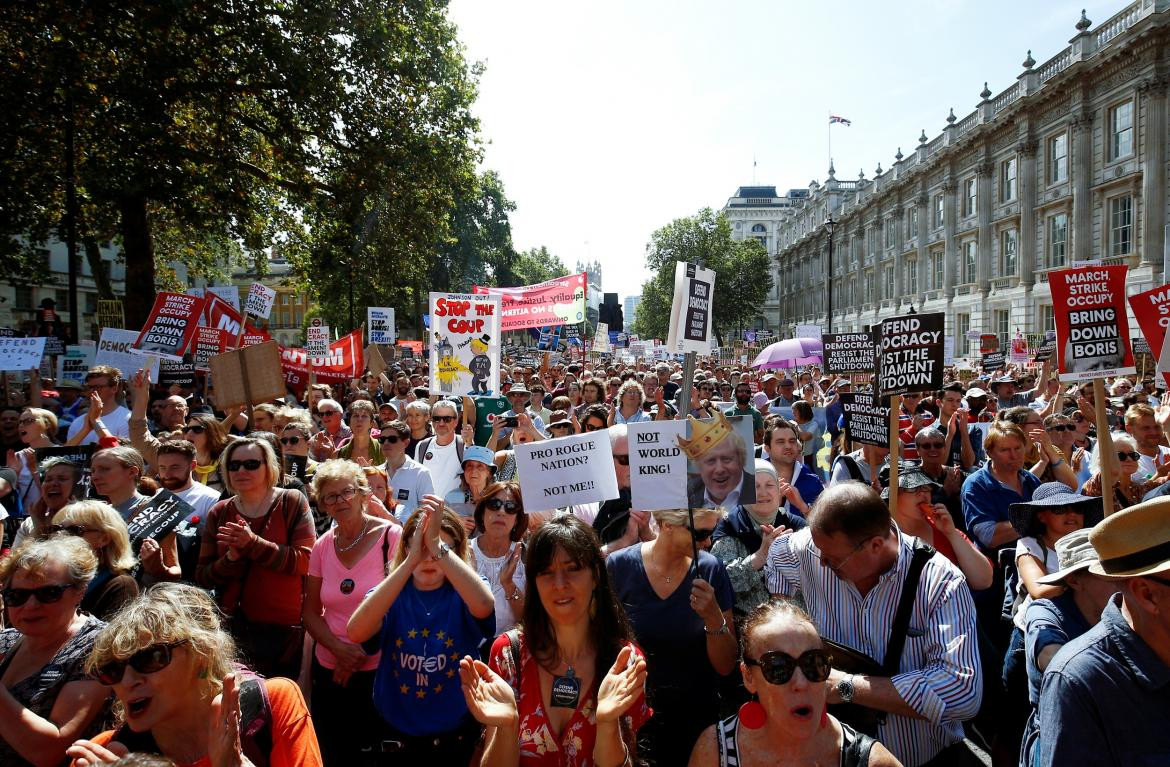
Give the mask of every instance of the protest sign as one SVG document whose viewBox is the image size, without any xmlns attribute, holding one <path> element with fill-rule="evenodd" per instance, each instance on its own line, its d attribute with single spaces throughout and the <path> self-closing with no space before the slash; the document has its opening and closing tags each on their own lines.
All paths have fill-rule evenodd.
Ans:
<svg viewBox="0 0 1170 767">
<path fill-rule="evenodd" d="M 870 372 L 875 371 L 876 355 L 876 341 L 871 333 L 833 333 L 823 335 L 822 340 L 825 374 L 838 374 Z"/>
<path fill-rule="evenodd" d="M 1036 348 L 1034 361 L 1042 363 L 1049 360 L 1056 349 L 1056 339 L 1053 331 L 1049 334 L 1045 334 L 1044 338 Z"/>
<path fill-rule="evenodd" d="M 94 365 L 96 346 L 77 346 L 71 345 L 66 347 L 66 353 L 58 358 L 56 374 L 59 383 L 65 380 L 73 381 L 83 385 L 88 369 Z"/>
<path fill-rule="evenodd" d="M 90 469 L 92 456 L 97 449 L 95 443 L 86 445 L 41 447 L 35 448 L 35 453 L 38 470 L 46 472 L 46 463 L 53 459 L 62 459 L 78 467 L 80 473 L 75 492 L 76 499 L 85 499 L 91 495 Z"/>
<path fill-rule="evenodd" d="M 1093 266 L 1057 270 L 1049 273 L 1057 335 L 1057 352 L 1061 381 L 1079 381 L 1136 373 L 1129 341 L 1129 324 L 1126 309 L 1125 292 L 1126 266 Z"/>
<path fill-rule="evenodd" d="M 983 334 L 979 336 L 980 344 L 980 354 L 994 352 L 999 350 L 999 337 L 995 334 Z"/>
<path fill-rule="evenodd" d="M 313 357 L 314 373 L 318 382 L 334 384 L 347 384 L 352 379 L 360 376 L 364 368 L 362 337 L 362 331 L 358 329 L 329 344 L 326 355 Z M 291 389 L 301 393 L 308 386 L 308 365 L 309 355 L 306 349 L 280 347 L 279 352 L 285 384 Z"/>
<path fill-rule="evenodd" d="M 821 339 L 823 334 L 820 326 L 813 324 L 796 324 L 794 331 L 795 338 L 804 338 Z"/>
<path fill-rule="evenodd" d="M 325 357 L 328 351 L 330 331 L 329 326 L 317 325 L 306 328 L 306 340 L 305 349 L 310 358 Z"/>
<path fill-rule="evenodd" d="M 695 353 L 703 355 L 710 353 L 712 333 L 713 291 L 715 279 L 715 271 L 681 261 L 676 263 L 674 289 L 667 343 L 667 348 L 673 353 Z"/>
<path fill-rule="evenodd" d="M 533 508 L 548 508 L 607 501 L 619 497 L 609 434 L 604 430 L 514 446 L 518 477 L 525 494 L 526 504 Z"/>
<path fill-rule="evenodd" d="M 203 371 L 210 370 L 209 360 L 213 356 L 226 352 L 233 339 L 222 329 L 203 326 L 198 326 L 192 348 L 192 361 L 196 370 Z"/>
<path fill-rule="evenodd" d="M 14 337 L 2 337 L 0 341 L 0 370 L 7 371 L 26 371 L 39 368 L 44 355 L 45 337 L 22 338 Z"/>
<path fill-rule="evenodd" d="M 134 348 L 144 354 L 172 359 L 181 359 L 191 341 L 205 306 L 205 300 L 188 294 L 163 292 L 157 295 L 150 315 L 134 344 Z"/>
<path fill-rule="evenodd" d="M 748 449 L 753 443 L 753 422 L 750 416 L 729 417 L 719 412 L 715 417 L 701 420 L 688 417 L 689 439 L 678 438 L 677 442 L 688 458 L 687 498 L 689 506 L 694 508 L 720 506 L 732 508 L 738 504 L 755 503 L 754 452 Z"/>
<path fill-rule="evenodd" d="M 1151 357 L 1159 356 L 1167 335 L 1166 329 L 1170 324 L 1170 283 L 1129 297 L 1129 302 L 1142 334 L 1147 343 Z M 1170 373 L 1164 373 L 1166 380 L 1170 384 Z M 1138 363 L 1135 358 L 1135 368 Z"/>
<path fill-rule="evenodd" d="M 227 352 L 211 357 L 209 361 L 215 387 L 216 407 L 226 410 L 235 407 L 245 407 L 285 397 L 286 391 L 285 377 L 282 373 L 282 353 L 275 340 L 261 344 Z"/>
<path fill-rule="evenodd" d="M 367 307 L 367 323 L 368 339 L 370 344 L 393 344 L 396 338 L 395 319 L 394 309 L 389 307 Z"/>
<path fill-rule="evenodd" d="M 1028 362 L 1031 356 L 1027 340 L 1018 328 L 1015 335 L 1011 340 L 1010 349 L 1010 359 L 1013 364 L 1022 365 Z"/>
<path fill-rule="evenodd" d="M 373 375 L 378 375 L 385 371 L 388 366 L 378 345 L 371 343 L 366 348 L 364 353 L 366 369 Z"/>
<path fill-rule="evenodd" d="M 227 303 L 217 296 L 213 295 L 206 298 L 207 303 L 204 313 L 203 325 L 224 330 L 230 337 L 229 344 L 234 342 L 239 335 L 243 321 L 241 315 Z M 244 325 L 245 332 L 243 345 L 251 345 L 271 340 L 271 335 L 250 325 Z"/>
<path fill-rule="evenodd" d="M 249 289 L 244 309 L 244 314 L 266 319 L 270 316 L 272 308 L 276 295 L 276 290 L 254 281 Z"/>
<path fill-rule="evenodd" d="M 421 357 L 423 354 L 424 345 L 422 341 L 418 340 L 403 340 L 399 339 L 395 344 L 402 352 L 402 357 Z"/>
<path fill-rule="evenodd" d="M 139 332 L 117 328 L 104 328 L 98 343 L 94 363 L 96 365 L 107 365 L 119 370 L 122 374 L 123 379 L 131 380 L 139 369 L 147 369 L 153 380 L 157 380 L 159 357 L 146 356 L 133 350 L 133 345 L 139 336 Z"/>
<path fill-rule="evenodd" d="M 593 342 L 593 350 L 599 352 L 608 352 L 610 348 L 608 324 L 599 322 L 596 327 Z"/>
<path fill-rule="evenodd" d="M 43 353 L 43 357 L 56 357 L 65 354 L 65 347 L 64 342 L 59 336 L 47 336 L 45 339 L 45 345 Z"/>
<path fill-rule="evenodd" d="M 1004 368 L 1006 364 L 1006 356 L 1005 352 L 1000 351 L 984 353 L 981 356 L 981 364 L 983 371 L 990 372 L 1000 370 Z"/>
<path fill-rule="evenodd" d="M 143 541 L 148 538 L 160 541 L 175 530 L 179 524 L 195 511 L 193 507 L 171 491 L 161 488 L 157 493 L 144 503 L 133 510 L 131 518 L 127 523 L 127 527 L 132 546 L 136 552 Z"/>
<path fill-rule="evenodd" d="M 944 365 L 948 367 L 952 366 L 954 363 L 955 339 L 947 335 L 944 339 Z"/>
<path fill-rule="evenodd" d="M 185 359 L 174 360 L 167 358 L 162 358 L 159 363 L 158 380 L 158 385 L 164 388 L 175 385 L 185 388 L 195 388 L 195 370 L 194 363 Z"/>
<path fill-rule="evenodd" d="M 1156 361 L 1153 356 L 1151 348 L 1145 338 L 1140 337 L 1132 339 L 1132 347 L 1134 358 L 1135 366 L 1138 370 L 1139 380 L 1146 380 L 1156 369 Z"/>
<path fill-rule="evenodd" d="M 293 455 L 286 453 L 283 456 L 284 468 L 285 473 L 306 483 L 310 483 L 312 478 L 307 477 L 308 457 L 301 455 Z"/>
<path fill-rule="evenodd" d="M 121 328 L 125 325 L 123 306 L 122 300 L 107 300 L 99 299 L 97 303 L 97 319 L 99 327 L 103 329 L 108 327 Z"/>
<path fill-rule="evenodd" d="M 430 353 L 430 388 L 432 393 L 470 395 L 489 395 L 497 393 L 500 363 L 500 315 L 501 299 L 500 295 L 430 293 L 430 311 L 432 318 Z"/>
<path fill-rule="evenodd" d="M 890 444 L 890 406 L 878 404 L 872 392 L 839 392 L 844 418 L 844 428 L 847 439 L 854 442 L 888 448 Z"/>
<path fill-rule="evenodd" d="M 214 295 L 232 307 L 232 309 L 238 313 L 240 310 L 240 294 L 239 287 L 235 285 L 219 285 L 217 286 L 208 286 L 205 290 L 205 297 L 209 294 Z"/>
<path fill-rule="evenodd" d="M 879 326 L 880 343 L 878 373 L 879 389 L 882 396 L 935 391 L 941 388 L 943 383 L 945 349 L 942 341 L 946 316 L 942 313 L 915 314 L 883 320 Z"/>
<path fill-rule="evenodd" d="M 687 458 L 678 444 L 678 437 L 686 437 L 687 422 L 678 420 L 665 420 L 634 423 L 628 426 L 628 441 L 630 477 L 633 508 L 645 510 L 687 508 Z"/>
<path fill-rule="evenodd" d="M 582 272 L 527 286 L 500 288 L 473 286 L 473 294 L 499 296 L 501 300 L 499 313 L 501 318 L 500 331 L 512 331 L 551 325 L 582 322 L 585 318 L 587 275 Z"/>
</svg>

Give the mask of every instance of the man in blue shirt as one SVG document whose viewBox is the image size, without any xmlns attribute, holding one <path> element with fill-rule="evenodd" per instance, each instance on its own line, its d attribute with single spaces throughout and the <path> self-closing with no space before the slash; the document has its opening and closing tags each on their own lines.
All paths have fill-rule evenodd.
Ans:
<svg viewBox="0 0 1170 767">
<path fill-rule="evenodd" d="M 1088 568 L 1091 573 L 1114 580 L 1120 592 L 1109 599 L 1099 624 L 1064 646 L 1045 670 L 1039 705 L 1040 744 L 1036 763 L 1044 767 L 1170 765 L 1170 740 L 1165 737 L 1166 722 L 1170 720 L 1170 497 L 1139 504 L 1109 516 L 1092 530 L 1089 538 L 1100 560 Z"/>
</svg>

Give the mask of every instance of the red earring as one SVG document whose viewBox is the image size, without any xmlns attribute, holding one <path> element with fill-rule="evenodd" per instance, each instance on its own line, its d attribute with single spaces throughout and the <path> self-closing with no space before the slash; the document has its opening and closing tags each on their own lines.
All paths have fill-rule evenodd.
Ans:
<svg viewBox="0 0 1170 767">
<path fill-rule="evenodd" d="M 739 723 L 746 728 L 753 730 L 759 729 L 763 727 L 767 718 L 766 710 L 758 700 L 753 699 L 741 705 L 738 712 Z"/>
</svg>

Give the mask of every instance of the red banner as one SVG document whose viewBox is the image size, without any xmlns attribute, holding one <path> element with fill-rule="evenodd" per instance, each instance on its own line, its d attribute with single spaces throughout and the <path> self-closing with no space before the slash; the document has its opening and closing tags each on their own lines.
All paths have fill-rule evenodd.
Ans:
<svg viewBox="0 0 1170 767">
<path fill-rule="evenodd" d="M 149 355 L 173 359 L 181 359 L 191 341 L 205 304 L 204 299 L 181 293 L 162 292 L 157 295 L 149 317 L 132 348 Z"/>
<path fill-rule="evenodd" d="M 579 273 L 528 286 L 505 288 L 494 288 L 474 286 L 472 292 L 477 294 L 498 295 L 502 297 L 502 321 L 501 330 L 505 332 L 552 325 L 573 324 L 583 322 L 585 317 L 587 278 L 585 273 Z"/>
<path fill-rule="evenodd" d="M 1166 340 L 1167 328 L 1170 324 L 1170 283 L 1148 291 L 1130 296 L 1129 301 L 1138 324 L 1155 360 L 1158 360 Z M 1163 372 L 1165 379 L 1170 385 L 1170 372 Z"/>
<path fill-rule="evenodd" d="M 1125 282 L 1127 266 L 1114 266 L 1085 266 L 1049 272 L 1049 281 L 1055 312 L 1058 357 L 1061 381 L 1080 381 L 1136 373 L 1129 337 L 1129 323 L 1126 308 Z"/>
<path fill-rule="evenodd" d="M 235 341 L 240 332 L 241 316 L 231 305 L 214 294 L 208 294 L 202 324 L 207 327 L 223 329 L 230 337 L 229 348 L 234 348 Z M 241 346 L 252 346 L 272 339 L 266 331 L 256 328 L 249 324 L 245 329 L 245 334 Z"/>
<path fill-rule="evenodd" d="M 316 378 L 320 383 L 339 384 L 348 384 L 351 380 L 360 376 L 364 368 L 363 333 L 359 329 L 332 343 L 327 356 L 313 358 L 313 365 Z M 305 349 L 281 347 L 281 362 L 285 380 L 289 387 L 301 396 L 307 387 L 309 379 L 308 360 L 309 356 Z"/>
</svg>

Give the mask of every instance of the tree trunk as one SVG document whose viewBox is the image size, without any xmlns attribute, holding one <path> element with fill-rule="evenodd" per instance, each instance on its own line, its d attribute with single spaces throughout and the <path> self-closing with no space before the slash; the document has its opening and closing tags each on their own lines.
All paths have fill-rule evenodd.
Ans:
<svg viewBox="0 0 1170 767">
<path fill-rule="evenodd" d="M 129 329 L 140 329 L 146 322 L 155 297 L 155 269 L 153 245 L 147 208 L 147 197 L 140 193 L 129 193 L 121 198 L 121 226 L 126 267 L 124 309 L 126 322 Z"/>
<path fill-rule="evenodd" d="M 90 268 L 100 300 L 115 300 L 115 296 L 107 273 L 104 268 L 99 245 L 96 239 L 91 236 L 83 236 L 83 244 L 86 258 Z"/>
</svg>

